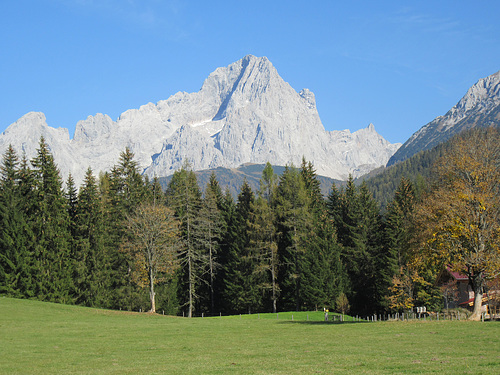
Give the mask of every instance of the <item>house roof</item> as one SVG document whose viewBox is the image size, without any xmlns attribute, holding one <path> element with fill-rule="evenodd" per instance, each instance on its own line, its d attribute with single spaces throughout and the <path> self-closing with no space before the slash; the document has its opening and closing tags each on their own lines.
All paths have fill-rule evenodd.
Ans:
<svg viewBox="0 0 500 375">
<path fill-rule="evenodd" d="M 450 275 L 457 281 L 468 281 L 468 276 L 461 274 L 462 273 L 452 271 L 450 266 L 447 266 L 446 268 Z"/>
</svg>

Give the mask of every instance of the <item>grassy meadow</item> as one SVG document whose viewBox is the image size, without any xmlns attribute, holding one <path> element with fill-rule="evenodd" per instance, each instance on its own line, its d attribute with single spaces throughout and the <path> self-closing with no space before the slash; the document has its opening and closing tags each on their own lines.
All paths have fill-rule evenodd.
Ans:
<svg viewBox="0 0 500 375">
<path fill-rule="evenodd" d="M 355 323 L 322 322 L 322 313 L 295 313 L 293 322 L 290 313 L 270 314 L 191 319 L 148 314 L 120 312 L 5 298 L 0 298 L 0 374 L 254 374 L 404 374 L 500 374 L 500 322 L 429 321 Z"/>
</svg>

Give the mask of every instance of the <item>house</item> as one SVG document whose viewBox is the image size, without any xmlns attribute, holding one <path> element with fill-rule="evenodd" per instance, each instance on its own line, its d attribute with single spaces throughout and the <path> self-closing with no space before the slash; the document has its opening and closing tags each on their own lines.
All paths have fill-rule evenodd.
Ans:
<svg viewBox="0 0 500 375">
<path fill-rule="evenodd" d="M 440 286 L 444 299 L 445 308 L 458 308 L 461 304 L 474 298 L 474 293 L 469 284 L 469 280 L 467 276 L 451 270 L 451 266 L 446 266 L 444 270 L 440 274 L 437 279 L 437 285 Z"/>
<path fill-rule="evenodd" d="M 451 266 L 446 266 L 437 279 L 437 285 L 439 285 L 443 294 L 445 308 L 454 308 L 461 307 L 472 311 L 474 302 L 474 293 L 469 284 L 469 277 L 458 272 L 452 271 Z M 499 307 L 500 295 L 499 278 L 486 284 L 486 291 L 483 296 L 482 303 L 482 310 L 487 315 L 498 315 L 500 312 Z"/>
</svg>

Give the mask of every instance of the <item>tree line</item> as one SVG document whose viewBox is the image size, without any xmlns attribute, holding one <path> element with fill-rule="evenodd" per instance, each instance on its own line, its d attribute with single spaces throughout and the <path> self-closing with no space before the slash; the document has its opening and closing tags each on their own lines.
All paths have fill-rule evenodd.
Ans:
<svg viewBox="0 0 500 375">
<path fill-rule="evenodd" d="M 333 184 L 329 196 L 323 197 L 313 164 L 303 159 L 300 168 L 289 164 L 278 177 L 269 162 L 263 170 L 258 191 L 254 191 L 244 181 L 236 199 L 221 187 L 213 174 L 202 194 L 195 174 L 187 164 L 174 173 L 164 192 L 156 178 L 150 180 L 142 175 L 132 152 L 127 147 L 111 170 L 96 177 L 89 167 L 78 190 L 71 175 L 64 184 L 47 144 L 42 137 L 36 156 L 29 162 L 24 155 L 20 160 L 12 146 L 5 152 L 0 168 L 0 293 L 9 296 L 96 307 L 129 310 L 147 309 L 185 316 L 321 309 L 325 307 L 359 315 L 405 310 L 416 305 L 438 310 L 442 305 L 442 293 L 434 281 L 445 263 L 459 264 L 444 249 L 448 247 L 440 234 L 440 252 L 433 251 L 437 232 L 425 233 L 430 227 L 422 220 L 431 208 L 424 205 L 437 190 L 432 184 L 416 189 L 412 181 L 402 178 L 394 196 L 383 213 L 364 182 L 358 187 L 351 178 L 340 188 Z M 491 267 L 482 271 L 485 279 L 491 278 Z M 498 245 L 488 260 L 493 264 Z"/>
</svg>

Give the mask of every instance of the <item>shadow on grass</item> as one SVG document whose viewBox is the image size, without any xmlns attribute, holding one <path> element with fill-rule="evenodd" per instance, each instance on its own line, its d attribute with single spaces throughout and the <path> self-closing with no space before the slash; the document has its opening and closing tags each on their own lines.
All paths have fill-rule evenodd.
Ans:
<svg viewBox="0 0 500 375">
<path fill-rule="evenodd" d="M 279 323 L 284 324 L 296 324 L 317 325 L 343 325 L 362 324 L 371 323 L 373 322 L 365 321 L 312 321 L 294 320 L 296 321 L 288 320 L 282 320 L 284 321 L 279 321 Z"/>
</svg>

